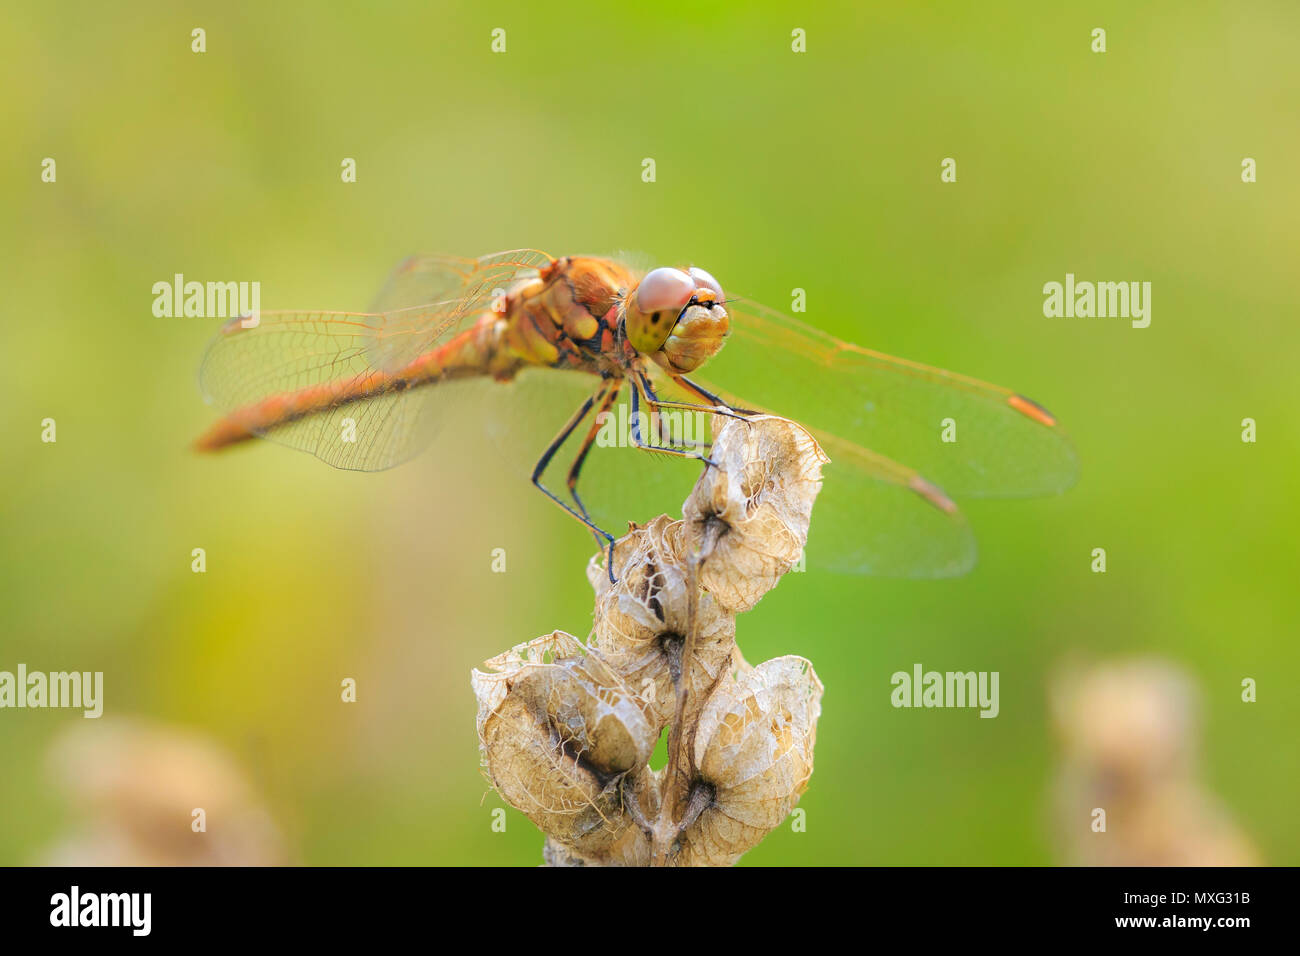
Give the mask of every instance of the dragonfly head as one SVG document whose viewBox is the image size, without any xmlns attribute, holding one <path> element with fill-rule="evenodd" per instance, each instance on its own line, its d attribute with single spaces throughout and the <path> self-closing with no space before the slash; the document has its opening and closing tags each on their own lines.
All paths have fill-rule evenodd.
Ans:
<svg viewBox="0 0 1300 956">
<path fill-rule="evenodd" d="M 661 267 L 648 273 L 628 296 L 624 308 L 624 328 L 627 339 L 633 347 L 673 374 L 684 374 L 701 366 L 720 350 L 729 331 L 729 318 L 723 304 L 725 298 L 719 283 L 705 270 L 692 267 L 688 270 Z"/>
</svg>

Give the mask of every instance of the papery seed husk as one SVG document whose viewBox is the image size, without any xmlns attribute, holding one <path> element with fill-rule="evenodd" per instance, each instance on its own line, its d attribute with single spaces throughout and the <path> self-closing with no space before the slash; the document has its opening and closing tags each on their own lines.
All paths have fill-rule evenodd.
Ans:
<svg viewBox="0 0 1300 956">
<path fill-rule="evenodd" d="M 509 691 L 511 683 L 525 666 L 554 662 L 559 659 L 579 657 L 585 654 L 585 648 L 577 638 L 562 631 L 557 631 L 516 646 L 505 652 L 487 660 L 480 667 L 471 670 L 471 686 L 479 703 L 476 721 L 481 738 L 484 719 L 503 702 Z"/>
<path fill-rule="evenodd" d="M 581 642 L 561 631 L 517 647 L 487 663 L 493 672 L 475 671 L 472 680 L 480 705 L 479 732 L 485 772 L 504 800 L 529 816 L 541 830 L 582 853 L 598 853 L 613 844 L 629 824 L 622 802 L 622 778 L 628 771 L 645 766 L 657 737 L 630 693 L 604 665 L 578 656 L 556 659 L 554 654 L 581 652 Z"/>
<path fill-rule="evenodd" d="M 813 754 L 822 687 L 810 663 L 801 657 L 789 656 L 767 661 L 747 672 L 742 672 L 720 686 L 701 712 L 694 745 L 698 782 L 712 789 L 714 801 L 680 837 L 681 849 L 675 861 L 679 865 L 731 865 L 787 817 L 806 788 L 813 769 Z"/>
<path fill-rule="evenodd" d="M 705 553 L 700 582 L 729 612 L 750 610 L 800 558 L 807 541 L 812 507 L 822 483 L 821 468 L 830 461 L 811 434 L 799 424 L 777 416 L 761 415 L 745 419 L 714 418 L 714 444 L 710 454 L 719 465 L 705 469 L 683 508 L 683 517 L 694 538 L 694 548 Z"/>
<path fill-rule="evenodd" d="M 651 848 L 648 836 L 636 825 L 626 828 L 606 846 L 594 852 L 582 852 L 564 844 L 552 837 L 548 837 L 544 849 L 544 864 L 548 866 L 618 866 L 636 867 L 649 865 L 651 858 Z M 646 768 L 630 781 L 625 791 L 625 798 L 636 800 L 644 819 L 654 819 L 659 813 L 659 798 L 660 774 Z"/>
<path fill-rule="evenodd" d="M 621 773 L 646 764 L 653 750 L 657 733 L 646 719 L 637 700 L 620 679 L 608 673 L 603 664 L 589 657 L 586 661 L 571 661 L 553 670 L 547 692 L 545 709 L 553 725 L 580 750 L 584 758 L 601 770 L 610 773 Z M 603 681 L 592 678 L 592 669 L 606 675 Z"/>
<path fill-rule="evenodd" d="M 615 561 L 618 584 L 598 586 L 591 653 L 620 675 L 635 693 L 651 722 L 661 729 L 674 715 L 676 697 L 666 642 L 677 641 L 680 648 L 691 626 L 689 573 L 681 556 L 673 549 L 682 539 L 672 533 L 683 525 L 661 516 L 646 526 L 636 528 L 623 540 L 625 547 L 616 546 Z M 735 647 L 735 618 L 723 610 L 709 594 L 699 594 L 695 612 L 697 618 L 694 655 L 688 678 L 693 689 L 711 687 L 725 667 L 731 666 Z"/>
<path fill-rule="evenodd" d="M 494 787 L 505 801 L 528 816 L 542 831 L 570 845 L 594 852 L 609 844 L 621 829 L 621 807 L 616 783 L 606 780 L 564 748 L 561 736 L 546 724 L 544 714 L 539 713 L 533 701 L 511 695 L 485 722 L 482 743 L 485 770 Z"/>
<path fill-rule="evenodd" d="M 826 456 L 805 428 L 772 415 L 720 419 L 715 423 L 712 459 L 684 506 L 681 522 L 661 516 L 616 541 L 612 558 L 614 583 L 597 555 L 587 567 L 596 598 L 590 646 L 560 631 L 497 656 L 473 676 L 485 770 L 506 801 L 526 813 L 547 835 L 546 859 L 549 865 L 641 865 L 668 860 L 677 865 L 730 865 L 789 815 L 810 777 L 821 686 L 807 661 L 790 656 L 750 668 L 735 644 L 735 613 L 751 608 L 801 558 Z M 661 730 L 679 716 L 684 733 L 670 738 L 675 781 L 693 780 L 687 799 L 665 793 L 667 772 L 652 773 L 646 763 Z M 685 711 L 679 715 L 673 668 L 685 689 Z M 682 807 L 692 821 L 673 843 Z"/>
</svg>

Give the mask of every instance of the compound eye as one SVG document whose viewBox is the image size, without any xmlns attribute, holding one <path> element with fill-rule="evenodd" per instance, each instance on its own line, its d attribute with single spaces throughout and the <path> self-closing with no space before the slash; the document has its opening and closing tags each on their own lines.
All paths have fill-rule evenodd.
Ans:
<svg viewBox="0 0 1300 956">
<path fill-rule="evenodd" d="M 652 313 L 662 311 L 670 311 L 675 315 L 683 309 L 698 287 L 695 279 L 678 269 L 663 267 L 652 270 L 641 281 L 636 292 L 638 309 L 643 313 Z"/>
<path fill-rule="evenodd" d="M 688 272 L 696 284 L 696 288 L 709 288 L 715 293 L 719 302 L 725 301 L 725 296 L 721 287 L 717 280 L 708 272 L 697 267 L 692 267 Z"/>
</svg>

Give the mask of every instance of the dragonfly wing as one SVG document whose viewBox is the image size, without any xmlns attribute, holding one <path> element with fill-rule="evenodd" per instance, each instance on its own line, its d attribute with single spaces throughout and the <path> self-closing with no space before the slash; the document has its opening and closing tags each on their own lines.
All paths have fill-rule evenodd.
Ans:
<svg viewBox="0 0 1300 956">
<path fill-rule="evenodd" d="M 404 392 L 386 393 L 358 405 L 340 406 L 264 432 L 262 436 L 284 445 L 309 452 L 333 467 L 357 471 L 379 471 L 404 463 L 417 455 L 431 444 L 449 409 L 438 404 L 446 398 L 436 395 L 436 387 Z"/>
<path fill-rule="evenodd" d="M 227 323 L 207 351 L 199 378 L 206 401 L 227 413 L 233 428 L 243 422 L 252 433 L 311 453 L 337 468 L 379 471 L 411 458 L 431 441 L 463 390 L 446 390 L 441 384 L 389 391 L 367 387 L 423 355 L 479 317 L 499 291 L 551 261 L 549 255 L 533 250 L 517 250 L 471 259 L 443 256 L 421 256 L 408 259 L 392 273 L 371 312 L 265 312 L 251 328 L 242 319 Z M 274 410 L 310 404 L 311 414 L 274 416 Z"/>
<path fill-rule="evenodd" d="M 943 492 L 916 472 L 855 445 L 824 434 L 817 436 L 831 462 L 825 469 L 824 487 L 814 511 L 807 549 L 809 563 L 839 572 L 915 578 L 956 576 L 968 572 L 976 561 L 975 539 L 963 514 Z"/>
<path fill-rule="evenodd" d="M 497 253 L 475 259 L 440 255 L 423 255 L 408 257 L 393 270 L 369 311 L 388 315 L 387 335 L 373 344 L 376 361 L 386 368 L 401 367 L 430 347 L 429 333 L 437 333 L 426 325 L 423 314 L 431 306 L 442 306 L 450 323 L 457 324 L 488 309 L 496 299 L 518 281 L 531 276 L 554 260 L 546 253 L 528 248 Z M 405 328 L 410 334 L 397 334 Z"/>
<path fill-rule="evenodd" d="M 1062 491 L 1077 479 L 1077 461 L 1072 445 L 1050 412 L 1021 395 L 982 381 L 861 348 L 763 306 L 731 300 L 732 336 L 708 368 L 711 377 L 726 384 L 720 389 L 704 384 L 739 407 L 768 411 L 798 420 L 813 431 L 831 459 L 810 534 L 808 553 L 811 563 L 837 570 L 909 577 L 949 576 L 970 569 L 976 550 L 968 524 L 950 497 L 1034 496 Z M 757 403 L 737 397 L 725 385 L 749 382 Z"/>
<path fill-rule="evenodd" d="M 227 323 L 208 348 L 200 370 L 200 386 L 206 401 L 226 413 L 225 423 L 297 449 L 307 451 L 334 467 L 364 471 L 382 470 L 409 459 L 429 443 L 445 410 L 438 406 L 438 384 L 398 392 L 367 388 L 384 374 L 374 346 L 392 334 L 388 316 L 361 313 L 315 312 L 263 312 L 257 325 L 245 328 L 239 319 Z M 421 338 L 431 346 L 456 328 L 445 308 L 425 310 L 421 322 L 427 327 Z M 313 411 L 296 416 L 288 411 L 296 403 Z M 416 323 L 404 316 L 400 336 Z"/>
<path fill-rule="evenodd" d="M 810 428 L 831 461 L 823 470 L 824 484 L 815 504 L 806 553 L 809 565 L 832 571 L 912 578 L 944 577 L 964 574 L 974 565 L 976 553 L 975 539 L 963 514 L 941 489 L 913 470 L 853 442 Z M 692 375 L 692 379 L 738 408 L 760 410 L 756 404 Z M 656 389 L 663 398 L 699 401 L 666 380 L 656 376 Z"/>
<path fill-rule="evenodd" d="M 912 471 L 857 446 L 821 434 L 819 439 L 831 459 L 825 486 L 816 506 L 808 548 L 809 563 L 839 571 L 918 577 L 954 575 L 968 570 L 975 560 L 974 539 L 963 516 L 943 494 Z M 605 416 L 583 466 L 576 490 L 597 525 L 617 536 L 625 532 L 630 521 L 645 522 L 662 513 L 680 516 L 682 504 L 704 468 L 701 463 L 632 447 L 630 386 L 625 382 Z M 448 389 L 473 391 L 474 398 L 459 405 L 485 421 L 487 434 L 512 471 L 527 481 L 542 454 L 577 409 L 601 387 L 599 379 L 578 372 L 528 368 L 508 383 L 470 381 L 450 383 Z M 647 421 L 645 439 L 660 443 L 656 428 L 662 427 L 668 444 L 710 442 L 712 417 L 708 411 L 666 410 L 658 424 Z M 556 453 L 542 477 L 543 484 L 576 508 L 566 485 L 567 475 L 595 419 L 593 410 Z M 655 391 L 665 400 L 691 400 L 670 381 L 652 370 Z"/>
<path fill-rule="evenodd" d="M 916 470 L 955 497 L 1013 497 L 1057 493 L 1071 486 L 1077 477 L 1077 459 L 1071 442 L 1049 412 L 1034 402 L 1010 390 L 958 374 L 885 355 L 840 340 L 776 311 L 743 302 L 729 304 L 733 333 L 720 354 L 710 363 L 709 374 L 721 382 L 738 381 L 746 366 L 764 373 L 753 395 L 767 408 Z"/>
<path fill-rule="evenodd" d="M 407 308 L 416 305 L 453 299 L 466 283 L 476 264 L 475 259 L 441 255 L 413 255 L 399 263 L 387 277 L 383 286 L 369 307 L 371 312 L 379 313 Z"/>
</svg>

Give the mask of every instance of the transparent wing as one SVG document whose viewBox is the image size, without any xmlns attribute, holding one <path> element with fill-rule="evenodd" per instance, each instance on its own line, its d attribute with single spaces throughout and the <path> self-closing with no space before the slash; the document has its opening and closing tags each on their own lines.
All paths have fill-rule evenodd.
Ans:
<svg viewBox="0 0 1300 956">
<path fill-rule="evenodd" d="M 403 366 L 433 345 L 428 333 L 436 331 L 425 327 L 424 312 L 431 306 L 443 306 L 449 320 L 455 323 L 482 312 L 515 283 L 532 275 L 553 260 L 547 253 L 528 249 L 518 249 L 472 259 L 441 255 L 411 256 L 396 267 L 372 304 L 370 312 L 387 315 L 387 336 L 373 344 L 374 357 L 384 367 L 391 368 Z"/>
<path fill-rule="evenodd" d="M 944 577 L 965 573 L 975 564 L 975 540 L 963 515 L 943 492 L 916 472 L 860 446 L 816 429 L 811 429 L 831 461 L 823 471 L 824 482 L 813 511 L 806 556 L 809 566 L 833 571 L 895 577 Z M 768 411 L 727 389 L 709 384 L 705 386 L 737 407 Z M 656 380 L 656 389 L 662 397 L 698 401 L 668 382 Z M 705 385 L 697 376 L 691 380 Z"/>
<path fill-rule="evenodd" d="M 975 544 L 968 525 L 950 496 L 1037 496 L 1069 488 L 1077 476 L 1077 459 L 1068 439 L 1047 410 L 1014 392 L 975 379 L 864 349 L 762 306 L 731 301 L 732 334 L 723 350 L 707 367 L 712 379 L 724 383 L 720 388 L 701 382 L 739 407 L 769 411 L 798 420 L 814 431 L 831 460 L 814 514 L 808 549 L 809 562 L 835 570 L 905 577 L 934 577 L 965 573 L 975 562 Z M 759 374 L 752 401 L 726 388 L 729 382 L 752 381 Z"/>
<path fill-rule="evenodd" d="M 551 260 L 543 253 L 527 250 L 469 259 L 423 257 L 408 259 L 391 275 L 374 312 L 264 312 L 255 326 L 236 319 L 226 324 L 208 348 L 199 376 L 204 399 L 225 413 L 228 422 L 269 439 L 310 453 L 336 467 L 355 470 L 382 470 L 409 459 L 429 443 L 448 414 L 455 412 L 455 393 L 439 383 L 396 392 L 377 388 L 387 376 L 434 348 L 467 325 L 489 305 L 495 290 L 530 274 Z M 293 415 L 292 408 L 311 406 L 311 414 Z"/>
<path fill-rule="evenodd" d="M 1033 401 L 1010 390 L 963 375 L 893 357 L 845 342 L 778 312 L 746 302 L 728 303 L 734 333 L 708 368 L 709 376 L 726 384 L 733 369 L 751 368 L 762 371 L 762 382 L 754 397 L 768 408 L 917 470 L 955 497 L 1013 497 L 1059 493 L 1077 479 L 1078 462 L 1071 442 L 1048 411 Z"/>
<path fill-rule="evenodd" d="M 815 508 L 808 550 L 810 565 L 846 572 L 915 577 L 949 576 L 968 571 L 975 559 L 974 539 L 962 513 L 941 492 L 914 472 L 866 450 L 822 433 L 818 436 L 833 463 L 826 470 L 826 484 Z M 701 463 L 637 449 L 630 442 L 629 386 L 623 386 L 581 468 L 576 491 L 595 524 L 617 536 L 623 534 L 631 521 L 645 522 L 659 514 L 680 515 L 682 504 L 702 471 Z M 542 454 L 573 414 L 601 385 L 594 376 L 539 368 L 523 370 L 513 382 L 472 381 L 451 383 L 448 388 L 475 396 L 462 406 L 481 418 L 491 442 L 520 482 L 521 494 L 537 495 L 526 484 Z M 593 412 L 558 450 L 542 477 L 545 485 L 573 507 L 578 506 L 565 481 L 595 419 Z M 663 422 L 671 441 L 711 441 L 711 415 L 705 411 L 665 411 Z M 656 392 L 665 399 L 692 400 L 670 382 L 654 374 Z"/>
<path fill-rule="evenodd" d="M 387 334 L 385 316 L 360 313 L 263 312 L 257 327 L 243 328 L 237 319 L 227 324 L 209 346 L 200 370 L 200 386 L 206 401 L 226 414 L 222 421 L 284 445 L 308 452 L 335 467 L 354 470 L 380 470 L 407 460 L 422 449 L 432 437 L 430 410 L 438 386 L 378 394 L 359 400 L 353 399 L 385 375 L 374 348 Z M 443 311 L 429 311 L 425 317 L 430 329 L 441 329 L 439 336 L 427 331 L 420 338 L 432 345 L 455 330 Z M 287 413 L 292 404 L 311 394 L 318 411 L 298 417 Z"/>
<path fill-rule="evenodd" d="M 819 432 L 817 436 L 832 463 L 825 469 L 823 491 L 815 505 L 807 550 L 808 563 L 836 571 L 894 577 L 947 577 L 967 573 L 976 560 L 976 542 L 964 515 L 944 493 L 918 473 L 856 445 Z"/>
<path fill-rule="evenodd" d="M 554 259 L 544 252 L 530 249 L 517 249 L 476 258 L 468 258 L 443 255 L 419 255 L 409 257 L 395 268 L 371 306 L 371 312 L 386 312 L 451 299 L 467 299 L 481 304 L 489 300 L 496 282 L 504 286 L 549 264 Z"/>
</svg>

